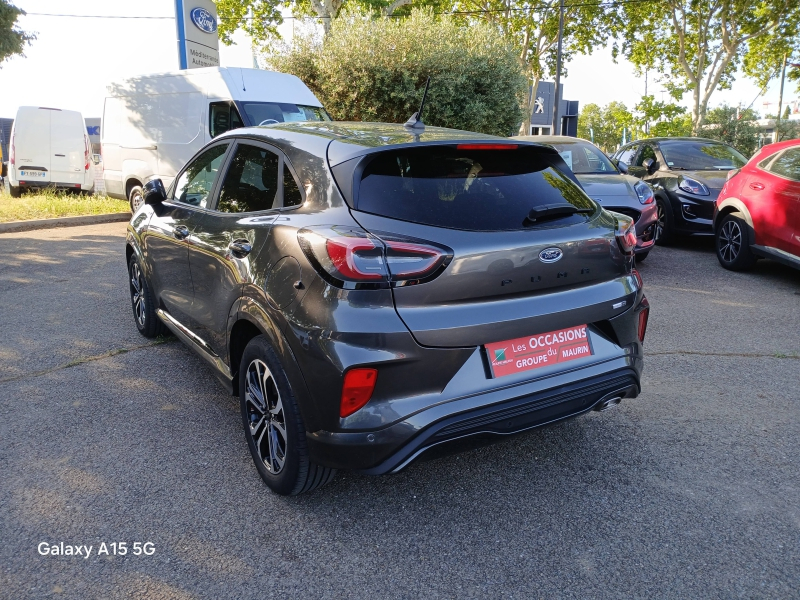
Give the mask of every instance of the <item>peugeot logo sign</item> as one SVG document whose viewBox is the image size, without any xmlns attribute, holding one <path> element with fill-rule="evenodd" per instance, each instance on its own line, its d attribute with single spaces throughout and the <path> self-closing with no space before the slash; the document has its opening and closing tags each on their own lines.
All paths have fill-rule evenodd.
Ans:
<svg viewBox="0 0 800 600">
<path fill-rule="evenodd" d="M 213 15 L 206 9 L 198 7 L 193 9 L 190 13 L 190 18 L 197 28 L 206 33 L 210 34 L 217 31 L 217 22 Z"/>
<path fill-rule="evenodd" d="M 556 262 L 562 258 L 563 254 L 562 250 L 556 247 L 552 247 L 542 250 L 539 254 L 539 259 L 544 263 L 552 263 Z"/>
</svg>

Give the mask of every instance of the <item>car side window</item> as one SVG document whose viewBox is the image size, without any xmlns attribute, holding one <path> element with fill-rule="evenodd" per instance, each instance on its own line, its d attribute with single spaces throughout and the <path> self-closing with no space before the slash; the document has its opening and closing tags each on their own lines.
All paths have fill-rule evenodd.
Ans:
<svg viewBox="0 0 800 600">
<path fill-rule="evenodd" d="M 617 158 L 617 162 L 623 163 L 629 167 L 633 158 L 635 154 L 638 147 L 637 145 L 633 145 L 628 147 L 621 150 Z"/>
<path fill-rule="evenodd" d="M 229 144 L 221 144 L 208 149 L 187 166 L 178 179 L 175 188 L 173 200 L 179 202 L 202 208 L 207 207 L 209 196 Z"/>
<path fill-rule="evenodd" d="M 283 178 L 283 207 L 300 206 L 303 202 L 302 195 L 298 185 L 291 172 L 284 161 Z"/>
<path fill-rule="evenodd" d="M 649 158 L 650 158 L 656 162 L 657 158 L 655 152 L 652 146 L 648 144 L 644 144 L 641 151 L 636 158 L 634 166 L 642 166 L 644 161 Z"/>
<path fill-rule="evenodd" d="M 219 212 L 236 213 L 263 211 L 275 207 L 278 199 L 279 156 L 263 148 L 246 144 L 239 144 L 229 166 L 222 185 L 217 208 Z"/>
<path fill-rule="evenodd" d="M 243 127 L 243 123 L 237 109 L 228 102 L 217 102 L 209 104 L 209 128 L 211 139 L 230 130 Z"/>
<path fill-rule="evenodd" d="M 777 157 L 769 166 L 767 170 L 777 175 L 796 181 L 800 181 L 800 148 L 790 148 Z"/>
</svg>

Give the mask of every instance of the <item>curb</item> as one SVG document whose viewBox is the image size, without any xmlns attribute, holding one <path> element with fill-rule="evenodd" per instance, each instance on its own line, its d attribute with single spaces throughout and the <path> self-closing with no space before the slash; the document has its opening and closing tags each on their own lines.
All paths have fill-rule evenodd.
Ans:
<svg viewBox="0 0 800 600">
<path fill-rule="evenodd" d="M 63 227 L 89 225 L 116 222 L 130 221 L 131 213 L 127 212 L 117 213 L 54 218 L 50 219 L 43 219 L 19 221 L 0 223 L 0 234 L 6 233 Z"/>
</svg>

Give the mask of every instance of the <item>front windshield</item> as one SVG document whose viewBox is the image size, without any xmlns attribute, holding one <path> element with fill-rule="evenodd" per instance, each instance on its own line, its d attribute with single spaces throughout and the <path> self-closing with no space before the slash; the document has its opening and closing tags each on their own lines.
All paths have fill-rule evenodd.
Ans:
<svg viewBox="0 0 800 600">
<path fill-rule="evenodd" d="M 675 169 L 696 170 L 729 170 L 743 167 L 747 163 L 747 159 L 733 148 L 724 144 L 697 140 L 677 140 L 660 142 L 660 147 L 668 167 Z"/>
<path fill-rule="evenodd" d="M 323 108 L 286 103 L 264 102 L 242 102 L 240 105 L 250 125 L 254 126 L 288 122 L 317 121 L 330 121 L 331 119 Z"/>
<path fill-rule="evenodd" d="M 596 147 L 589 143 L 576 141 L 577 142 L 561 142 L 552 144 L 556 149 L 566 163 L 575 174 L 617 174 L 618 172 L 603 152 Z"/>
</svg>

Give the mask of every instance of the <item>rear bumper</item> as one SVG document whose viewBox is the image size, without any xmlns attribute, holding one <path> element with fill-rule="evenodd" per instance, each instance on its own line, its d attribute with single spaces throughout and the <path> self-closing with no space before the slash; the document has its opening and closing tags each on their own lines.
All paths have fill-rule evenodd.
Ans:
<svg viewBox="0 0 800 600">
<path fill-rule="evenodd" d="M 429 449 L 469 437 L 487 434 L 499 438 L 583 414 L 613 397 L 632 398 L 638 396 L 640 389 L 639 369 L 631 366 L 617 369 L 568 384 L 511 398 L 505 401 L 482 404 L 474 396 L 431 407 L 389 427 L 375 431 L 346 433 L 319 431 L 306 435 L 312 461 L 326 466 L 359 470 L 366 474 L 376 475 L 399 471 Z M 485 394 L 488 401 L 493 394 Z"/>
</svg>

